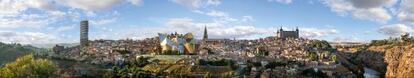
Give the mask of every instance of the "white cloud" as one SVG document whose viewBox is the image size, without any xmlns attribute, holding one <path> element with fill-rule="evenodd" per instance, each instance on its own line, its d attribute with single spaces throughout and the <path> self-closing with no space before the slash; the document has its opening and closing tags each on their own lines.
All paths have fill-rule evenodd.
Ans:
<svg viewBox="0 0 414 78">
<path fill-rule="evenodd" d="M 196 22 L 192 19 L 188 18 L 173 18 L 175 19 L 170 19 L 166 24 L 168 27 L 162 29 L 169 29 L 161 32 L 176 32 L 183 33 L 192 32 L 196 34 L 194 35 L 201 37 L 204 26 L 207 26 L 210 38 L 234 38 L 232 37 L 245 39 L 254 37 L 255 38 L 263 37 L 268 36 L 274 36 L 274 32 L 276 32 L 277 31 L 272 29 L 274 28 L 259 28 L 254 26 L 238 25 L 229 25 L 231 26 L 225 25 L 219 22 L 206 23 Z M 339 32 L 335 29 L 327 29 L 307 28 L 300 28 L 300 36 L 306 38 L 318 38 L 330 35 L 336 34 Z"/>
<path fill-rule="evenodd" d="M 58 3 L 63 4 L 69 7 L 73 8 L 80 9 L 88 11 L 95 11 L 111 9 L 114 6 L 121 3 L 123 1 L 121 0 L 57 0 Z"/>
<path fill-rule="evenodd" d="M 220 0 L 169 0 L 171 1 L 178 4 L 194 10 L 196 9 L 200 9 L 199 8 L 213 5 L 216 6 L 222 3 L 221 2 Z"/>
<path fill-rule="evenodd" d="M 0 31 L 0 39 L 2 42 L 9 43 L 14 43 L 29 44 L 40 43 L 44 44 L 45 43 L 51 43 L 56 42 L 56 37 L 53 36 L 48 34 L 36 32 L 14 32 Z"/>
<path fill-rule="evenodd" d="M 34 8 L 46 10 L 50 10 L 54 9 L 54 8 L 50 1 L 44 0 L 1 0 L 0 3 L 0 14 L 3 15 L 9 15 L 18 14 L 22 11 L 23 11 L 29 8 Z"/>
<path fill-rule="evenodd" d="M 254 16 L 243 16 L 241 21 L 245 22 L 250 21 L 255 21 L 253 17 Z"/>
<path fill-rule="evenodd" d="M 171 19 L 167 22 L 167 26 L 181 28 L 188 28 L 194 26 L 193 19 L 187 18 L 173 18 L 175 19 Z"/>
<path fill-rule="evenodd" d="M 237 21 L 240 19 L 233 18 L 226 12 L 214 10 L 211 10 L 211 11 L 204 14 L 212 17 L 216 17 L 214 19 L 214 21 L 222 23 L 225 23 Z"/>
<path fill-rule="evenodd" d="M 397 15 L 397 16 L 399 19 L 401 21 L 405 23 L 409 23 L 414 24 L 414 1 L 412 0 L 402 0 L 401 2 L 401 6 Z"/>
<path fill-rule="evenodd" d="M 389 12 L 388 13 L 390 7 L 396 3 L 396 1 L 394 0 L 370 0 L 323 0 L 323 3 L 327 5 L 327 6 L 331 8 L 331 10 L 337 13 L 342 16 L 347 16 L 345 15 L 350 14 L 355 17 L 359 19 L 373 21 L 383 23 L 385 23 L 392 18 L 392 17 Z"/>
<path fill-rule="evenodd" d="M 0 28 L 5 29 L 25 28 L 36 28 L 43 27 L 51 23 L 52 22 L 54 22 L 54 18 L 48 18 L 45 14 L 41 15 L 37 14 L 17 14 L 19 15 L 7 16 L 0 17 Z"/>
<path fill-rule="evenodd" d="M 333 42 L 365 42 L 363 41 L 358 38 L 353 36 L 352 37 L 348 37 L 338 36 L 340 37 L 335 37 L 333 40 Z"/>
<path fill-rule="evenodd" d="M 127 0 L 132 4 L 138 6 L 142 4 L 143 2 L 143 0 Z"/>
<path fill-rule="evenodd" d="M 220 11 L 213 10 L 205 14 L 207 15 L 215 17 L 228 17 L 229 16 L 228 13 Z"/>
<path fill-rule="evenodd" d="M 293 0 L 268 0 L 266 1 L 272 2 L 276 2 L 281 3 L 288 4 L 292 3 Z"/>
<path fill-rule="evenodd" d="M 62 17 L 67 15 L 67 13 L 60 11 L 48 11 L 50 15 L 51 14 L 53 16 Z"/>
<path fill-rule="evenodd" d="M 89 26 L 102 25 L 112 23 L 117 21 L 118 18 L 114 17 L 113 18 L 103 19 L 88 20 L 90 21 L 88 22 L 92 25 Z"/>
<path fill-rule="evenodd" d="M 254 35 L 258 35 L 261 33 L 267 32 L 269 30 L 260 28 L 256 28 L 253 26 L 224 26 L 223 24 L 215 22 L 209 23 L 194 22 L 193 19 L 187 18 L 173 18 L 175 19 L 170 19 L 166 24 L 170 30 L 166 30 L 165 32 L 178 32 L 182 33 L 193 32 L 200 37 L 201 37 L 204 26 L 207 26 L 210 38 L 232 38 L 234 37 L 239 38 L 243 38 Z"/>
<path fill-rule="evenodd" d="M 383 6 L 390 6 L 396 3 L 397 0 L 349 0 L 353 5 L 354 7 L 359 8 L 375 8 Z"/>
<path fill-rule="evenodd" d="M 72 24 L 78 24 L 80 20 L 87 18 L 90 20 L 90 24 L 95 25 L 101 25 L 110 23 L 115 22 L 120 14 L 115 10 L 111 12 L 100 10 L 109 10 L 113 7 L 122 3 L 129 3 L 135 5 L 144 3 L 142 0 L 79 0 L 0 0 L 0 30 L 10 30 L 8 31 L 0 31 L 0 41 L 3 42 L 9 42 L 7 43 L 15 42 L 27 44 L 36 43 L 52 43 L 59 42 L 59 40 L 56 40 L 56 37 L 66 36 L 71 35 L 63 32 L 76 28 Z M 39 31 L 37 32 L 18 32 L 20 31 Z M 60 41 L 68 41 L 66 38 Z"/>
<path fill-rule="evenodd" d="M 374 21 L 375 21 L 379 22 L 384 23 L 392 18 L 392 17 L 385 9 L 379 8 L 372 8 L 368 9 L 358 9 L 354 11 L 353 12 L 353 16 L 359 19 Z"/>
<path fill-rule="evenodd" d="M 192 9 L 197 9 L 201 7 L 202 5 L 202 0 L 170 0 L 173 1 L 175 3 L 179 4 Z"/>
<path fill-rule="evenodd" d="M 301 28 L 299 29 L 300 31 L 300 37 L 307 38 L 318 38 L 330 35 L 336 34 L 339 32 L 335 29 L 325 29 L 309 28 Z"/>
<path fill-rule="evenodd" d="M 248 37 L 257 35 L 258 36 L 263 36 L 262 34 L 268 33 L 272 31 L 273 30 L 269 30 L 264 28 L 257 28 L 253 26 L 232 26 L 234 27 L 222 28 L 214 30 L 211 31 L 209 35 L 212 34 L 211 36 L 214 38 L 214 37 L 219 38 L 234 38 L 232 37 L 239 38 L 248 38 Z"/>
<path fill-rule="evenodd" d="M 216 6 L 222 3 L 221 2 L 220 0 L 208 0 L 207 3 L 207 5 L 216 5 Z"/>
<path fill-rule="evenodd" d="M 398 36 L 402 34 L 412 32 L 413 30 L 412 28 L 403 24 L 393 24 L 391 25 L 386 25 L 379 28 L 378 31 L 379 32 L 386 35 L 391 36 Z"/>
<path fill-rule="evenodd" d="M 55 29 L 55 30 L 57 33 L 67 31 L 75 28 L 75 25 L 71 25 L 67 26 L 62 26 Z"/>
</svg>

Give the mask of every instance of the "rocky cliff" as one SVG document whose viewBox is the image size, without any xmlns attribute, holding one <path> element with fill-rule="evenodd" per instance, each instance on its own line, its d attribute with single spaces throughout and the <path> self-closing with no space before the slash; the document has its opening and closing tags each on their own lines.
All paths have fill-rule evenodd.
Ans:
<svg viewBox="0 0 414 78">
<path fill-rule="evenodd" d="M 414 78 L 414 44 L 386 44 L 388 45 L 374 46 L 370 46 L 366 49 L 363 51 L 358 52 L 356 56 L 355 55 L 355 60 L 360 63 L 362 63 L 366 66 L 376 70 L 380 72 L 381 73 L 386 74 L 382 76 L 385 76 L 387 78 Z"/>
</svg>

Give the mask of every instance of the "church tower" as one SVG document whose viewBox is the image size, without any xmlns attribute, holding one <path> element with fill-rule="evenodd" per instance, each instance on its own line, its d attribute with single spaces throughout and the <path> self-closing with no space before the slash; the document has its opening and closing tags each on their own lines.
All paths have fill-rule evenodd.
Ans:
<svg viewBox="0 0 414 78">
<path fill-rule="evenodd" d="M 208 38 L 207 29 L 205 25 L 204 31 L 203 40 L 207 40 Z"/>
</svg>

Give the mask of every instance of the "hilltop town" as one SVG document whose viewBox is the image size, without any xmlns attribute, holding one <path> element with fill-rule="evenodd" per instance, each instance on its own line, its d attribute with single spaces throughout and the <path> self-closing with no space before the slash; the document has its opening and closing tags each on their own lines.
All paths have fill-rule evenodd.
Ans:
<svg viewBox="0 0 414 78">
<path fill-rule="evenodd" d="M 352 65 L 348 65 L 347 60 L 342 59 L 336 54 L 334 49 L 325 41 L 308 39 L 299 37 L 299 29 L 292 31 L 285 31 L 281 27 L 274 36 L 252 40 L 220 39 L 212 39 L 208 38 L 208 27 L 204 28 L 203 39 L 195 39 L 191 32 L 185 34 L 173 33 L 169 34 L 165 33 L 159 33 L 159 36 L 140 40 L 124 39 L 126 40 L 100 40 L 88 41 L 88 21 L 82 21 L 80 25 L 81 29 L 80 45 L 72 47 L 65 47 L 57 45 L 53 48 L 54 53 L 49 56 L 56 58 L 76 61 L 80 61 L 86 63 L 106 67 L 119 67 L 129 69 L 124 65 L 135 66 L 134 61 L 139 64 L 137 67 L 148 74 L 136 74 L 132 76 L 147 77 L 202 77 L 206 76 L 217 77 L 357 77 L 361 74 L 360 70 L 350 70 Z M 87 74 L 75 71 L 84 71 L 87 69 L 69 69 L 74 71 L 61 71 L 64 72 L 69 72 L 76 76 L 77 75 L 81 76 Z M 119 69 L 108 68 L 112 71 L 119 72 Z M 126 73 L 135 73 L 133 72 L 122 71 Z M 122 75 L 110 75 L 113 76 L 123 76 Z"/>
</svg>

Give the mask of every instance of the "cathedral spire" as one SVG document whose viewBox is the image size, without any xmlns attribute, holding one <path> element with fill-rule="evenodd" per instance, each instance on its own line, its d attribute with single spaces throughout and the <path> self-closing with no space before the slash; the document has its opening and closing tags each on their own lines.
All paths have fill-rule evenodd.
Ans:
<svg viewBox="0 0 414 78">
<path fill-rule="evenodd" d="M 208 38 L 207 29 L 205 25 L 204 31 L 203 40 L 207 40 Z"/>
<path fill-rule="evenodd" d="M 299 30 L 297 26 L 296 25 L 296 30 L 298 33 Z"/>
</svg>

